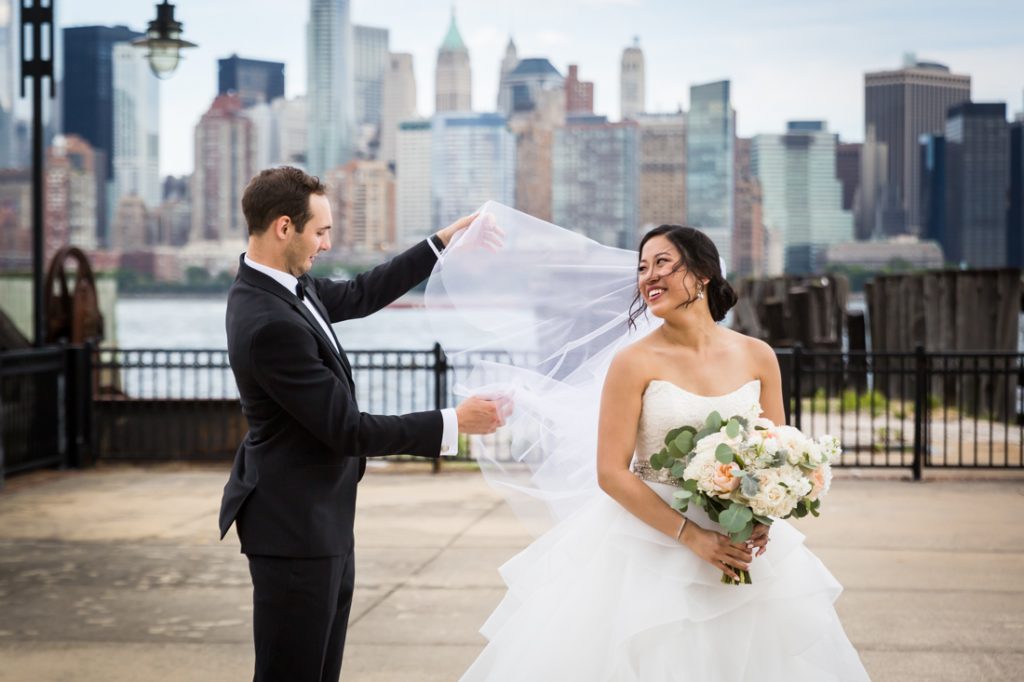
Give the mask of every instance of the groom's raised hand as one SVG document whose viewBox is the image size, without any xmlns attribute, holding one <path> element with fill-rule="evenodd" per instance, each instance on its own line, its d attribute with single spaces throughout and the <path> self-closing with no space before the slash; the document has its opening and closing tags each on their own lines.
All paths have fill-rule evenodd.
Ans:
<svg viewBox="0 0 1024 682">
<path fill-rule="evenodd" d="M 474 435 L 490 434 L 505 423 L 505 417 L 511 414 L 512 408 L 511 400 L 507 398 L 501 398 L 491 399 L 474 396 L 465 400 L 456 407 L 456 412 L 458 423 L 458 430 L 463 433 Z"/>
<path fill-rule="evenodd" d="M 490 214 L 474 214 L 459 219 L 436 234 L 447 247 L 457 235 L 461 241 L 460 245 L 476 248 L 482 248 L 494 253 L 500 250 L 504 244 L 505 233 Z"/>
</svg>

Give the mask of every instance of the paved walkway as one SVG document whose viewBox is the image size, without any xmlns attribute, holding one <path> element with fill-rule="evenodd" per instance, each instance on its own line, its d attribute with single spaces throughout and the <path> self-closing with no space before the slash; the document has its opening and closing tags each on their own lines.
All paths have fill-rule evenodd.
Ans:
<svg viewBox="0 0 1024 682">
<path fill-rule="evenodd" d="M 246 563 L 232 534 L 222 543 L 216 540 L 216 515 L 227 468 L 169 467 L 144 468 L 110 467 L 81 472 L 45 472 L 12 479 L 0 494 L 0 682 L 251 680 L 250 589 Z M 836 482 L 821 519 L 799 522 L 811 547 L 847 588 L 837 607 L 874 680 L 1019 680 L 1024 660 L 1024 480 L 1007 476 L 994 480 L 909 482 L 846 477 Z M 476 473 L 450 472 L 435 477 L 406 467 L 399 472 L 372 470 L 361 487 L 357 531 L 357 589 L 343 679 L 347 682 L 447 682 L 455 680 L 483 645 L 477 629 L 504 592 L 495 569 L 529 541 L 516 520 Z"/>
</svg>

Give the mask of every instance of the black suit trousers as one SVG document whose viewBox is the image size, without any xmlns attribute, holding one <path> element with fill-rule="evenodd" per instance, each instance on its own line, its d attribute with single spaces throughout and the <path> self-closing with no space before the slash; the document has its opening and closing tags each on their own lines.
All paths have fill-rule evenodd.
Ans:
<svg viewBox="0 0 1024 682">
<path fill-rule="evenodd" d="M 315 558 L 300 558 L 247 555 L 253 585 L 255 661 L 254 682 L 339 682 L 348 621 L 351 608 L 354 583 L 354 556 L 351 552 L 346 556 Z"/>
</svg>

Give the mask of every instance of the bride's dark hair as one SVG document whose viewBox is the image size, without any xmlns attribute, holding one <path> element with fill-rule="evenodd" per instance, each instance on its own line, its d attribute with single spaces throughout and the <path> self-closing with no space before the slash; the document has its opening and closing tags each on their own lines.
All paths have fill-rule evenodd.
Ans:
<svg viewBox="0 0 1024 682">
<path fill-rule="evenodd" d="M 638 249 L 638 260 L 646 243 L 653 237 L 664 236 L 675 246 L 680 255 L 680 260 L 673 269 L 673 273 L 684 267 L 688 268 L 696 277 L 708 279 L 705 290 L 711 316 L 717 322 L 723 320 L 726 314 L 737 302 L 737 295 L 722 275 L 719 253 L 712 240 L 700 230 L 690 227 L 675 225 L 662 225 L 648 231 L 641 240 Z M 635 320 L 646 312 L 647 306 L 638 285 L 629 313 L 629 326 L 635 328 Z M 687 307 L 697 301 L 697 296 L 688 290 L 689 298 L 679 307 Z"/>
</svg>

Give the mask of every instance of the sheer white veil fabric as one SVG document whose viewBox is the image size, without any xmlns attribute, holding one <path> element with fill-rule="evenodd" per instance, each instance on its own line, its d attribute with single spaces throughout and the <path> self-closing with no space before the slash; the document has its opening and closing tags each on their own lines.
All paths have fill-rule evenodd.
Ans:
<svg viewBox="0 0 1024 682">
<path fill-rule="evenodd" d="M 507 395 L 514 401 L 514 411 L 496 435 L 471 439 L 471 450 L 489 483 L 504 495 L 527 526 L 537 534 L 570 515 L 599 492 L 596 475 L 596 449 L 599 405 L 603 381 L 614 352 L 648 333 L 661 321 L 642 314 L 632 330 L 628 324 L 629 310 L 636 292 L 637 252 L 609 247 L 498 203 L 487 202 L 472 225 L 448 246 L 427 284 L 425 303 L 428 310 L 457 314 L 460 332 L 435 321 L 433 330 L 454 364 L 468 369 L 458 375 L 454 391 L 459 398 L 471 395 Z M 496 225 L 504 231 L 504 244 L 496 253 L 485 248 L 487 231 Z M 465 326 L 469 327 L 477 343 L 467 348 Z"/>
</svg>

